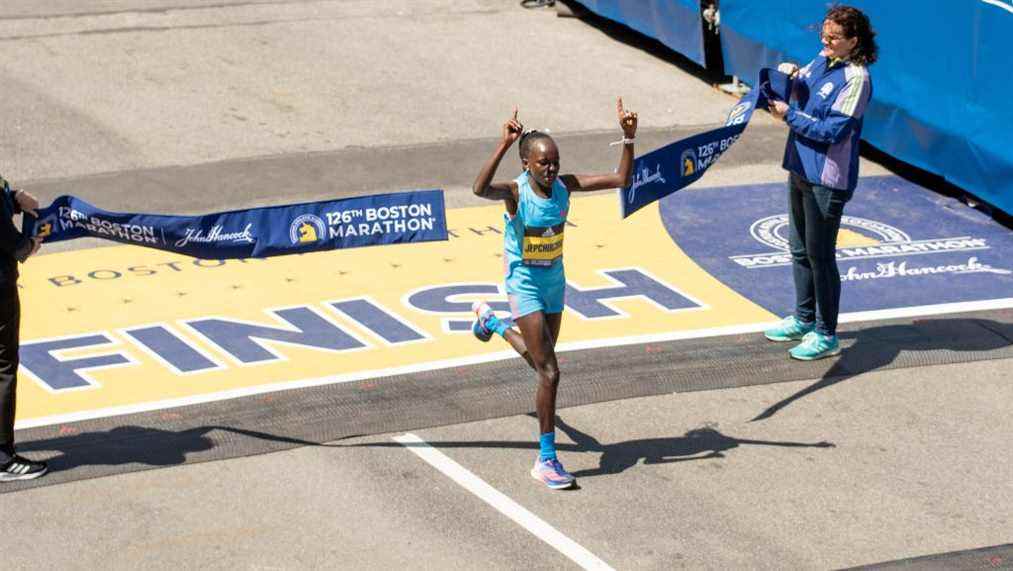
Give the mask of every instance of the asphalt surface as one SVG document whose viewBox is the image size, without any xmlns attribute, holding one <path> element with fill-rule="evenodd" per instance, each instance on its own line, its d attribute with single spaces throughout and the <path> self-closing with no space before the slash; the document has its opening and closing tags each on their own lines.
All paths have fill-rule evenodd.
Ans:
<svg viewBox="0 0 1013 571">
<path fill-rule="evenodd" d="M 720 122 L 733 99 L 710 86 L 692 67 L 614 30 L 542 10 L 523 10 L 512 0 L 249 1 L 13 0 L 0 5 L 0 67 L 6 80 L 0 106 L 0 171 L 44 200 L 68 191 L 112 209 L 193 213 L 410 187 L 443 186 L 451 206 L 474 204 L 467 185 L 515 104 L 526 124 L 553 130 L 574 170 L 612 168 L 616 95 L 641 114 L 641 149 Z M 757 415 L 813 386 L 819 379 L 607 401 L 562 409 L 568 468 L 581 476 L 580 491 L 550 494 L 529 478 L 535 421 L 521 414 L 412 432 L 614 568 L 837 568 L 1013 543 L 1009 408 L 1013 362 L 1005 358 L 900 369 L 873 369 L 807 394 L 763 421 Z M 217 462 L 188 463 L 185 453 L 165 467 L 0 494 L 0 547 L 6 568 L 494 568 L 571 568 L 575 563 L 414 455 L 387 433 Z M 701 182 L 709 186 L 780 180 L 784 129 L 760 113 L 743 139 Z M 973 561 L 994 567 L 1010 563 L 994 553 Z M 887 169 L 865 161 L 863 175 L 884 174 Z M 74 249 L 100 243 L 75 241 Z"/>
</svg>

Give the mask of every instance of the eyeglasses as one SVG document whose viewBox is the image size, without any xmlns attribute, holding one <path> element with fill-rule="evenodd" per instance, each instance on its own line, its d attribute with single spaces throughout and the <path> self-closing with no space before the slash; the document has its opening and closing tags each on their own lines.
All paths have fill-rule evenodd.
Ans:
<svg viewBox="0 0 1013 571">
<path fill-rule="evenodd" d="M 820 36 L 821 40 L 825 41 L 828 43 L 834 43 L 834 42 L 847 39 L 843 36 L 840 36 L 824 34 L 821 31 Z"/>
</svg>

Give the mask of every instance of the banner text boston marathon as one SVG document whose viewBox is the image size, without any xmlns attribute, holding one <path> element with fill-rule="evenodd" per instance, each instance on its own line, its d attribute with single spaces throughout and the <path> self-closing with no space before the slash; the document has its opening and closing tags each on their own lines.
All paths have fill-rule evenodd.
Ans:
<svg viewBox="0 0 1013 571">
<path fill-rule="evenodd" d="M 108 212 L 72 196 L 62 196 L 40 212 L 38 219 L 27 217 L 23 232 L 28 236 L 42 236 L 47 243 L 88 236 L 150 247 L 207 259 L 255 258 L 324 250 L 413 242 L 440 241 L 448 238 L 443 190 L 422 190 L 348 198 L 329 201 L 257 208 L 196 216 L 175 216 Z M 626 218 L 645 206 L 695 182 L 732 146 L 747 126 L 754 109 L 766 106 L 769 100 L 788 100 L 792 82 L 788 76 L 775 70 L 761 69 L 754 88 L 730 111 L 725 126 L 674 142 L 635 159 L 633 181 L 620 191 L 622 217 Z"/>
<path fill-rule="evenodd" d="M 50 206 L 39 210 L 37 219 L 26 215 L 23 233 L 53 242 L 89 236 L 154 248 L 206 259 L 254 258 L 346 248 L 403 243 L 448 240 L 443 190 L 420 190 L 289 205 L 256 208 L 195 216 L 178 216 L 108 212 L 72 196 L 60 196 Z"/>
</svg>

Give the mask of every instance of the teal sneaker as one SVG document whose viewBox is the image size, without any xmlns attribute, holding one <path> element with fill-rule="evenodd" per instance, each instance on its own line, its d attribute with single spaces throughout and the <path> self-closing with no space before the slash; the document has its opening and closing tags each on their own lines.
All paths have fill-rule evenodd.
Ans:
<svg viewBox="0 0 1013 571">
<path fill-rule="evenodd" d="M 815 327 L 815 322 L 806 323 L 798 321 L 794 316 L 790 316 L 783 319 L 780 324 L 772 328 L 765 330 L 764 334 L 767 339 L 778 342 L 800 340 L 807 334 L 813 331 Z"/>
<path fill-rule="evenodd" d="M 801 343 L 789 350 L 790 356 L 795 359 L 807 361 L 816 360 L 840 354 L 841 350 L 837 336 L 827 336 L 814 331 L 806 334 L 803 338 Z"/>
</svg>

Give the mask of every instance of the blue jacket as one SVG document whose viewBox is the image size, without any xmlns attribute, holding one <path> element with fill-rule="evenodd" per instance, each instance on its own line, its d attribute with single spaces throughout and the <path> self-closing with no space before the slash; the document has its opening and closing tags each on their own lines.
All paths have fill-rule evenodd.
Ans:
<svg viewBox="0 0 1013 571">
<path fill-rule="evenodd" d="M 18 275 L 17 263 L 24 260 L 31 248 L 31 242 L 23 236 L 14 224 L 12 219 L 15 214 L 20 213 L 20 209 L 15 200 L 14 193 L 4 179 L 0 176 L 0 287 L 11 287 L 16 282 Z"/>
<path fill-rule="evenodd" d="M 841 60 L 829 61 L 825 56 L 819 56 L 797 72 L 788 112 L 784 118 L 790 129 L 783 162 L 785 169 L 798 174 L 811 183 L 849 192 L 853 191 L 857 183 L 859 162 L 858 154 L 864 114 L 872 93 L 871 78 L 865 66 Z"/>
</svg>

